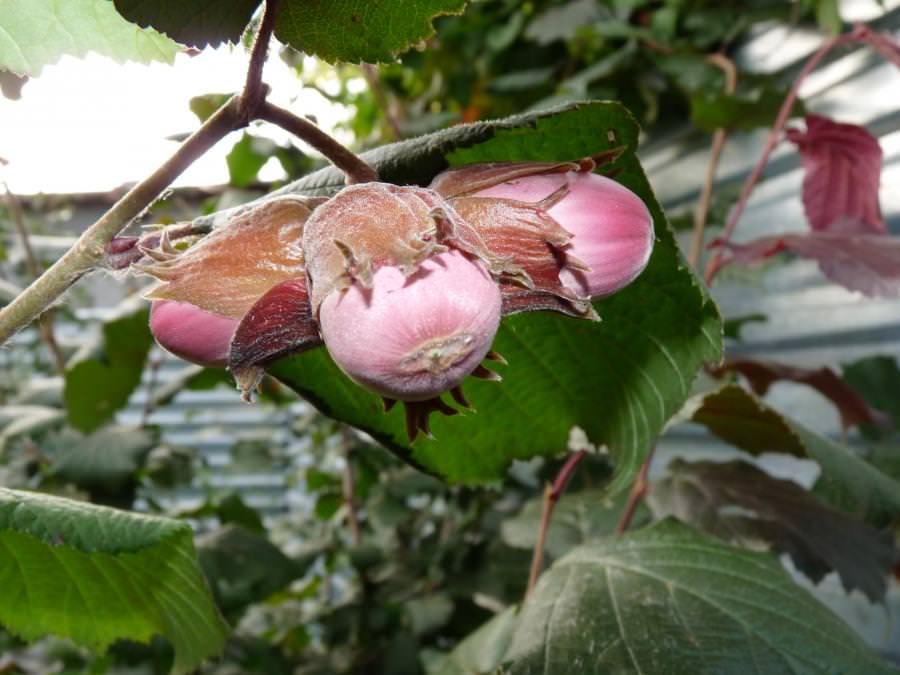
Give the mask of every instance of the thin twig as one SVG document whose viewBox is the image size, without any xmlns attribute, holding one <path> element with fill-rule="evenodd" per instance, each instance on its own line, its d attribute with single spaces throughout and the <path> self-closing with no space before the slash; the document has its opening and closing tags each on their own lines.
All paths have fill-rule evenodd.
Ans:
<svg viewBox="0 0 900 675">
<path fill-rule="evenodd" d="M 274 28 L 280 0 L 265 0 L 264 13 L 253 42 L 244 88 L 240 98 L 239 111 L 240 117 L 248 123 L 256 116 L 256 110 L 260 103 L 264 100 L 266 91 L 262 81 L 262 72 L 267 56 L 269 44 Z"/>
<path fill-rule="evenodd" d="M 104 258 L 109 241 L 144 210 L 172 182 L 198 158 L 232 130 L 239 127 L 238 98 L 232 97 L 179 146 L 175 153 L 148 177 L 133 187 L 108 211 L 82 234 L 73 246 L 18 297 L 0 311 L 0 344 L 37 317 L 83 275 L 99 264 Z"/>
<path fill-rule="evenodd" d="M 404 137 L 398 121 L 391 108 L 391 105 L 383 86 L 381 80 L 377 67 L 372 64 L 364 63 L 362 67 L 363 74 L 374 97 L 377 104 L 394 136 L 393 140 L 400 140 Z"/>
<path fill-rule="evenodd" d="M 870 31 L 867 26 L 857 25 L 853 30 L 827 40 L 807 61 L 793 83 L 790 90 L 782 104 L 780 111 L 770 131 L 766 144 L 760 157 L 744 184 L 737 203 L 731 212 L 722 235 L 718 243 L 720 247 L 708 263 L 705 274 L 705 282 L 709 285 L 722 265 L 723 251 L 730 241 L 739 220 L 746 206 L 750 196 L 763 171 L 772 153 L 782 139 L 782 133 L 798 95 L 799 89 L 805 79 L 819 64 L 826 55 L 834 48 L 865 38 Z"/>
<path fill-rule="evenodd" d="M 360 525 L 355 500 L 355 479 L 353 471 L 352 461 L 353 449 L 348 447 L 345 457 L 345 468 L 342 477 L 342 494 L 344 503 L 347 508 L 347 513 L 351 536 L 351 541 L 354 546 L 358 546 L 361 540 Z"/>
<path fill-rule="evenodd" d="M 649 484 L 647 479 L 650 465 L 655 451 L 655 444 L 651 449 L 640 468 L 638 473 L 632 486 L 627 501 L 615 530 L 617 535 L 622 535 L 628 528 L 638 505 L 648 491 Z"/>
<path fill-rule="evenodd" d="M 4 180 L 4 201 L 19 235 L 25 255 L 27 266 L 32 279 L 37 279 L 42 273 L 42 267 L 35 254 L 31 245 L 30 237 L 21 206 L 17 197 L 10 189 L 8 185 Z M 52 323 L 53 317 L 52 310 L 48 310 L 39 318 L 39 329 L 41 337 L 48 349 L 53 359 L 58 374 L 65 374 L 65 358 L 55 336 Z"/>
<path fill-rule="evenodd" d="M 543 497 L 543 504 L 542 515 L 538 535 L 533 554 L 529 577 L 525 595 L 525 600 L 530 596 L 536 584 L 543 567 L 544 551 L 551 518 L 554 508 L 564 492 L 579 463 L 587 455 L 587 450 L 581 450 L 570 455 L 560 470 L 553 484 L 546 486 Z"/>
<path fill-rule="evenodd" d="M 703 246 L 704 234 L 712 193 L 713 184 L 723 148 L 727 138 L 728 130 L 720 126 L 714 132 L 709 161 L 706 174 L 694 215 L 694 223 L 691 243 L 687 259 L 694 268 L 698 266 Z M 720 68 L 725 74 L 725 83 L 724 90 L 726 94 L 733 95 L 736 89 L 737 79 L 737 71 L 734 63 L 724 55 L 717 53 L 708 56 L 706 60 Z"/>
<path fill-rule="evenodd" d="M 259 118 L 277 125 L 293 134 L 320 152 L 346 175 L 348 184 L 374 181 L 379 180 L 376 171 L 359 157 L 311 122 L 267 101 L 260 104 L 257 113 Z"/>
</svg>

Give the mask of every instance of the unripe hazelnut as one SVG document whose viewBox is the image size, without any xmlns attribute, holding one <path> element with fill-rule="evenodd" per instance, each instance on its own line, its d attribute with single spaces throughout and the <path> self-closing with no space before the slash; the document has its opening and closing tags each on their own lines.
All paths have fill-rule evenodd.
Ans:
<svg viewBox="0 0 900 675">
<path fill-rule="evenodd" d="M 319 309 L 320 330 L 327 348 L 336 363 L 351 379 L 386 398 L 407 401 L 426 401 L 456 387 L 478 367 L 489 351 L 500 320 L 501 296 L 499 288 L 481 261 L 471 259 L 459 251 L 451 250 L 423 260 L 411 275 L 396 266 L 383 266 L 374 272 L 370 289 L 356 283 L 343 290 L 333 290 L 322 302 Z"/>
<path fill-rule="evenodd" d="M 228 362 L 231 339 L 239 323 L 237 320 L 206 311 L 189 303 L 164 300 L 152 302 L 150 313 L 150 330 L 160 346 L 167 351 L 183 359 L 201 365 L 213 367 L 224 367 Z"/>
<path fill-rule="evenodd" d="M 474 196 L 500 198 L 532 203 L 541 201 L 565 185 L 569 187 L 566 196 L 547 209 L 547 213 L 565 230 L 573 236 L 561 251 L 585 264 L 589 270 L 563 266 L 559 274 L 561 283 L 583 297 L 597 298 L 612 294 L 633 281 L 647 265 L 653 248 L 654 234 L 652 217 L 644 202 L 629 189 L 606 177 L 585 171 L 570 171 L 565 173 L 545 173 L 516 178 L 473 193 Z"/>
</svg>

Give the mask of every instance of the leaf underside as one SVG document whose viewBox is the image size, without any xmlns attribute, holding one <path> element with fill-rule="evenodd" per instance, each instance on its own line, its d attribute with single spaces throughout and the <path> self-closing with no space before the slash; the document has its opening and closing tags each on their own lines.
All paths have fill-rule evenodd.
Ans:
<svg viewBox="0 0 900 675">
<path fill-rule="evenodd" d="M 790 579 L 776 559 L 769 555 L 737 549 L 700 534 L 672 519 L 620 538 L 592 543 L 575 549 L 546 572 L 522 610 L 503 672 L 518 675 L 609 673 L 642 673 L 646 675 L 693 675 L 700 673 L 787 675 L 809 675 L 825 673 L 865 673 L 874 675 L 894 672 L 864 645 L 857 635 Z"/>
</svg>

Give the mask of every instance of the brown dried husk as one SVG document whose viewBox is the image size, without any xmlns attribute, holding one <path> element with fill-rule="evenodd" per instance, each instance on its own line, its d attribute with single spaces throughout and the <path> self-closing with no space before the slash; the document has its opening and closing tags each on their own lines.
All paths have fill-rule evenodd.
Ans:
<svg viewBox="0 0 900 675">
<path fill-rule="evenodd" d="M 220 315 L 239 319 L 269 290 L 280 283 L 304 275 L 303 230 L 315 202 L 294 196 L 285 196 L 269 200 L 241 212 L 185 251 L 178 252 L 165 244 L 165 237 L 159 249 L 144 251 L 154 262 L 133 267 L 162 281 L 145 296 L 149 299 L 186 302 Z"/>
<path fill-rule="evenodd" d="M 596 318 L 589 298 L 582 298 L 560 282 L 559 271 L 565 267 L 583 269 L 583 264 L 564 250 L 572 235 L 565 230 L 545 210 L 557 196 L 551 195 L 548 203 L 530 204 L 513 200 L 487 197 L 461 197 L 450 200 L 450 204 L 459 215 L 476 229 L 487 247 L 493 254 L 511 260 L 524 274 L 517 277 L 506 278 L 502 287 L 505 311 L 515 306 L 517 311 L 526 311 L 530 301 L 536 310 L 554 309 L 574 316 Z M 563 302 L 546 302 L 545 295 L 550 295 Z M 509 295 L 516 297 L 516 304 L 506 300 Z M 559 197 L 565 197 L 565 191 L 560 191 Z"/>
</svg>

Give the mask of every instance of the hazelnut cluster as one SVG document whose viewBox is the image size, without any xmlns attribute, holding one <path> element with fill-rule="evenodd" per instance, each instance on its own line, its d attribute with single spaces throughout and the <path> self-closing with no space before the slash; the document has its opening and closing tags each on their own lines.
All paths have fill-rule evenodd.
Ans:
<svg viewBox="0 0 900 675">
<path fill-rule="evenodd" d="M 161 347 L 196 364 L 230 367 L 245 398 L 256 386 L 267 363 L 323 344 L 337 365 L 352 381 L 382 396 L 387 409 L 399 400 L 405 405 L 410 439 L 427 429 L 430 412 L 457 413 L 441 396 L 447 392 L 460 407 L 469 408 L 461 387 L 467 375 L 499 380 L 499 375 L 483 366 L 484 359 L 504 360 L 490 349 L 502 316 L 523 311 L 550 310 L 585 319 L 597 319 L 591 301 L 618 291 L 641 274 L 649 259 L 654 239 L 652 218 L 645 204 L 631 191 L 609 178 L 593 173 L 594 160 L 558 163 L 483 163 L 448 170 L 436 176 L 428 188 L 374 182 L 350 185 L 329 199 L 283 196 L 252 206 L 183 252 L 175 249 L 164 233 L 157 246 L 141 249 L 151 262 L 135 267 L 161 281 L 147 296 L 152 300 L 150 328 Z"/>
</svg>

